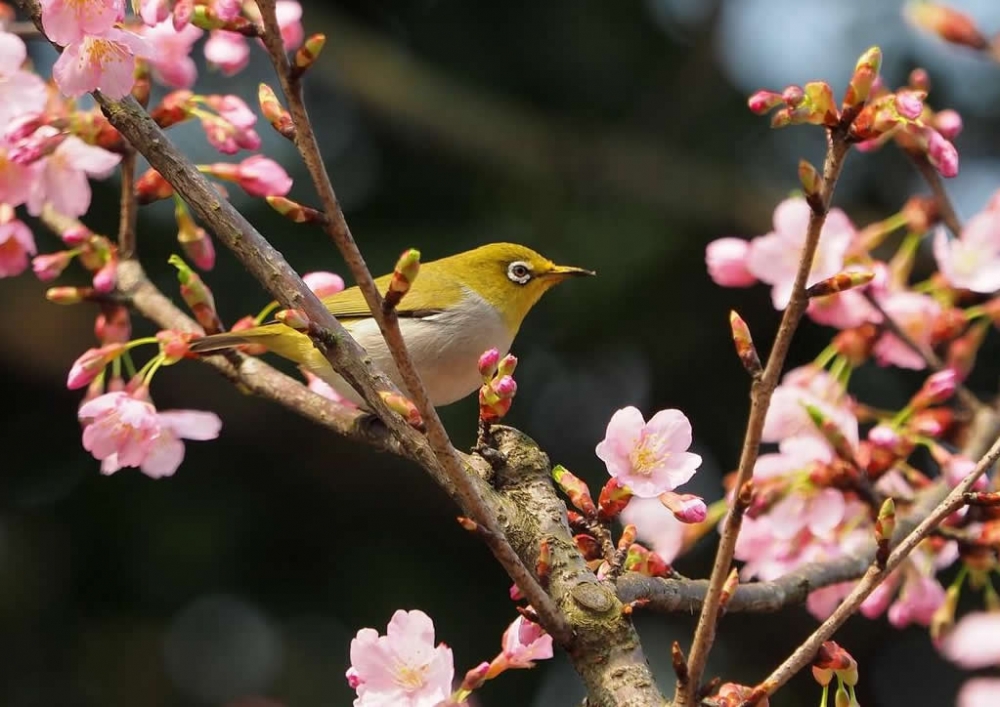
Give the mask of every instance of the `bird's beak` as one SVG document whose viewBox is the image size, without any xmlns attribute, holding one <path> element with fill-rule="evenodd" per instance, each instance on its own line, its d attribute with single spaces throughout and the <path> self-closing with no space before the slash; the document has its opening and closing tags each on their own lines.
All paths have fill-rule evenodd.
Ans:
<svg viewBox="0 0 1000 707">
<path fill-rule="evenodd" d="M 597 274 L 593 271 L 576 267 L 555 265 L 545 274 L 548 276 L 553 276 L 561 280 L 573 276 L 594 276 Z"/>
</svg>

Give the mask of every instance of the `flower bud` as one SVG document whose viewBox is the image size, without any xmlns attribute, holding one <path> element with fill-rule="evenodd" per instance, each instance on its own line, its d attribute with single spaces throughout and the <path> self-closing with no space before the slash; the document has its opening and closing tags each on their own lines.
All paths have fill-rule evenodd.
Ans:
<svg viewBox="0 0 1000 707">
<path fill-rule="evenodd" d="M 877 546 L 876 553 L 876 563 L 879 568 L 884 569 L 889 555 L 892 538 L 896 525 L 896 514 L 894 500 L 890 497 L 885 500 L 880 509 L 876 520 L 874 529 Z"/>
<path fill-rule="evenodd" d="M 421 415 L 413 402 L 401 394 L 384 391 L 380 391 L 379 394 L 386 406 L 398 414 L 412 427 L 423 432 L 424 424 Z"/>
<path fill-rule="evenodd" d="M 656 553 L 634 542 L 629 548 L 623 566 L 626 571 L 631 571 L 653 577 L 667 577 L 672 571 L 671 567 Z"/>
<path fill-rule="evenodd" d="M 919 411 L 931 406 L 940 404 L 947 401 L 954 394 L 958 384 L 958 373 L 952 369 L 944 369 L 933 374 L 927 378 L 921 388 L 911 399 L 909 405 L 914 411 Z"/>
<path fill-rule="evenodd" d="M 579 533 L 574 536 L 574 542 L 578 550 L 586 561 L 590 561 L 599 559 L 603 559 L 603 553 L 600 542 L 591 535 L 584 533 Z"/>
<path fill-rule="evenodd" d="M 910 2 L 906 7 L 905 17 L 916 27 L 936 35 L 945 41 L 979 50 L 986 49 L 989 45 L 987 38 L 981 33 L 973 19 L 953 8 L 928 2 Z"/>
<path fill-rule="evenodd" d="M 327 298 L 340 292 L 345 289 L 345 284 L 342 278 L 338 275 L 334 273 L 325 271 L 314 271 L 303 275 L 302 280 L 307 286 L 318 298 L 322 299 Z"/>
<path fill-rule="evenodd" d="M 155 335 L 159 343 L 164 365 L 171 365 L 181 360 L 190 354 L 190 344 L 195 335 L 190 332 L 183 332 L 172 330 L 161 330 Z"/>
<path fill-rule="evenodd" d="M 389 283 L 388 289 L 385 295 L 384 308 L 390 310 L 398 305 L 410 288 L 418 275 L 420 267 L 420 252 L 416 249 L 410 248 L 403 252 L 397 262 Z"/>
<path fill-rule="evenodd" d="M 257 327 L 259 322 L 252 316 L 248 315 L 243 317 L 233 324 L 230 331 L 235 332 L 243 331 Z M 248 355 L 254 356 L 258 356 L 267 352 L 267 347 L 259 344 L 243 344 L 235 348 Z"/>
<path fill-rule="evenodd" d="M 958 112 L 950 109 L 947 109 L 936 112 L 931 120 L 932 126 L 947 140 L 952 141 L 961 133 L 963 126 L 962 118 Z"/>
<path fill-rule="evenodd" d="M 512 354 L 507 354 L 499 361 L 497 371 L 497 376 L 501 377 L 508 376 L 512 376 L 519 360 Z"/>
<path fill-rule="evenodd" d="M 215 249 L 211 238 L 205 230 L 197 225 L 183 201 L 177 200 L 175 204 L 175 217 L 178 227 L 178 242 L 188 259 L 192 260 L 199 269 L 207 271 L 214 267 L 215 259 Z"/>
<path fill-rule="evenodd" d="M 667 509 L 671 511 L 676 519 L 683 523 L 698 523 L 704 521 L 707 516 L 707 506 L 701 497 L 691 494 L 678 494 L 669 490 L 658 497 L 660 501 Z"/>
<path fill-rule="evenodd" d="M 308 332 L 310 325 L 310 321 L 305 313 L 298 309 L 291 308 L 277 311 L 274 316 L 275 320 L 297 331 L 304 332 Z"/>
<path fill-rule="evenodd" d="M 517 386 L 514 378 L 508 375 L 504 375 L 497 378 L 492 384 L 492 388 L 501 400 L 508 400 L 514 397 L 517 390 Z"/>
<path fill-rule="evenodd" d="M 821 193 L 823 186 L 823 180 L 819 173 L 813 165 L 806 160 L 800 160 L 798 170 L 798 176 L 807 200 L 817 198 Z"/>
<path fill-rule="evenodd" d="M 868 100 L 881 67 L 882 55 L 879 47 L 873 46 L 864 52 L 859 58 L 845 94 L 843 102 L 843 108 L 856 110 L 865 105 Z"/>
<path fill-rule="evenodd" d="M 139 204 L 144 205 L 152 203 L 172 196 L 174 192 L 173 188 L 163 177 L 159 172 L 152 168 L 150 168 L 136 180 L 135 187 L 136 197 Z"/>
<path fill-rule="evenodd" d="M 261 83 L 258 89 L 258 98 L 261 111 L 265 118 L 278 133 L 290 140 L 294 140 L 296 132 L 290 113 L 283 107 L 273 90 L 267 84 Z"/>
<path fill-rule="evenodd" d="M 499 349 L 493 348 L 484 352 L 480 357 L 478 361 L 478 370 L 484 381 L 488 382 L 493 379 L 497 372 L 497 365 L 500 358 Z"/>
<path fill-rule="evenodd" d="M 98 269 L 94 274 L 92 280 L 94 290 L 99 293 L 107 293 L 112 291 L 115 287 L 117 280 L 117 270 L 118 260 L 114 257 L 110 257 L 105 264 Z"/>
<path fill-rule="evenodd" d="M 759 356 L 753 343 L 749 329 L 746 323 L 734 309 L 730 311 L 730 321 L 732 336 L 738 356 L 746 371 L 753 377 L 759 376 L 763 370 Z"/>
<path fill-rule="evenodd" d="M 807 298 L 821 297 L 868 285 L 875 277 L 875 273 L 870 271 L 857 271 L 853 270 L 839 273 L 814 284 L 806 289 Z"/>
<path fill-rule="evenodd" d="M 46 299 L 51 302 L 63 305 L 76 304 L 94 299 L 95 292 L 91 287 L 77 287 L 65 286 L 49 288 L 46 292 Z"/>
<path fill-rule="evenodd" d="M 598 505 L 599 509 L 599 520 L 606 523 L 617 517 L 630 501 L 633 494 L 614 477 L 611 477 L 602 489 L 599 495 Z"/>
<path fill-rule="evenodd" d="M 895 106 L 898 113 L 905 118 L 912 120 L 917 120 L 922 115 L 924 108 L 923 100 L 927 97 L 923 91 L 905 90 L 901 90 L 896 93 L 895 98 Z"/>
<path fill-rule="evenodd" d="M 539 545 L 539 554 L 536 563 L 535 572 L 540 584 L 544 587 L 548 585 L 552 567 L 551 561 L 552 559 L 550 542 L 548 538 L 543 538 Z"/>
<path fill-rule="evenodd" d="M 313 65 L 318 58 L 325 44 L 326 38 L 324 34 L 314 34 L 305 40 L 303 44 L 295 53 L 292 63 L 294 75 L 300 76 L 309 68 Z"/>
<path fill-rule="evenodd" d="M 295 223 L 311 223 L 326 224 L 328 220 L 325 214 L 315 209 L 303 205 L 281 196 L 268 196 L 264 199 L 275 211 Z"/>
<path fill-rule="evenodd" d="M 617 544 L 617 550 L 620 552 L 626 552 L 629 547 L 636 541 L 637 533 L 637 527 L 633 524 L 626 524 L 623 529 Z"/>
<path fill-rule="evenodd" d="M 67 382 L 67 388 L 73 390 L 81 388 L 90 384 L 105 368 L 109 364 L 126 350 L 124 344 L 111 344 L 103 347 L 89 349 L 74 362 L 68 375 Z"/>
<path fill-rule="evenodd" d="M 218 317 L 212 292 L 197 273 L 195 273 L 178 255 L 172 255 L 167 261 L 177 269 L 181 295 L 187 305 L 194 315 L 199 324 L 209 333 L 216 333 L 223 330 L 222 324 Z"/>
<path fill-rule="evenodd" d="M 748 105 L 751 111 L 758 115 L 762 115 L 780 106 L 784 105 L 785 101 L 782 95 L 769 91 L 761 90 L 751 95 L 748 101 Z"/>
<path fill-rule="evenodd" d="M 551 469 L 552 478 L 574 506 L 589 519 L 597 516 L 597 510 L 589 490 L 585 482 L 561 465 L 557 465 Z"/>
<path fill-rule="evenodd" d="M 933 129 L 927 129 L 927 156 L 929 161 L 942 176 L 948 178 L 956 177 L 959 170 L 959 156 L 957 150 L 952 143 L 943 137 L 941 133 Z"/>
<path fill-rule="evenodd" d="M 40 281 L 49 281 L 58 277 L 70 263 L 75 256 L 74 252 L 65 250 L 52 253 L 35 256 L 32 260 L 32 267 L 35 274 Z"/>
</svg>

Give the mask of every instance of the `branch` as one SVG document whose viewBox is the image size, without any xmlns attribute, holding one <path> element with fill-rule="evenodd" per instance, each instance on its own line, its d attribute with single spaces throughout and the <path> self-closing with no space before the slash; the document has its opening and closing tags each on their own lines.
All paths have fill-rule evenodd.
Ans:
<svg viewBox="0 0 1000 707">
<path fill-rule="evenodd" d="M 136 228 L 138 204 L 135 189 L 136 155 L 134 149 L 128 147 L 122 159 L 121 166 L 121 195 L 120 218 L 118 237 L 118 247 L 120 260 L 128 260 L 136 258 Z"/>
<path fill-rule="evenodd" d="M 427 438 L 439 465 L 456 493 L 463 511 L 488 531 L 483 537 L 490 549 L 532 605 L 543 625 L 562 645 L 568 645 L 572 636 L 556 605 L 521 561 L 499 529 L 499 523 L 458 456 L 407 350 L 395 311 L 386 311 L 372 276 L 357 246 L 330 181 L 304 100 L 301 77 L 291 73 L 277 19 L 275 0 L 257 0 L 265 30 L 262 38 L 277 72 L 296 132 L 295 141 L 316 188 L 327 219 L 322 225 L 344 258 L 381 332 L 405 387 L 425 423 Z"/>
<path fill-rule="evenodd" d="M 811 212 L 804 246 L 789 303 L 785 311 L 763 374 L 753 382 L 751 390 L 751 407 L 734 488 L 739 492 L 752 477 L 758 454 L 764 422 L 773 392 L 778 384 L 793 335 L 807 307 L 806 284 L 834 190 L 849 149 L 846 139 L 846 125 L 827 131 L 828 147 L 823 170 L 823 187 L 817 199 L 810 200 Z M 727 515 L 688 660 L 688 680 L 677 682 L 674 699 L 677 707 L 693 707 L 717 626 L 723 584 L 729 574 L 745 508 L 736 502 Z"/>
<path fill-rule="evenodd" d="M 951 202 L 939 173 L 930 163 L 925 155 L 917 154 L 907 151 L 911 160 L 930 188 L 936 200 L 941 218 L 945 224 L 955 237 L 960 237 L 962 230 L 962 225 Z"/>
<path fill-rule="evenodd" d="M 957 486 L 898 544 L 889 556 L 883 569 L 873 563 L 862 579 L 828 619 L 821 624 L 792 654 L 761 683 L 755 687 L 751 698 L 745 701 L 741 707 L 752 707 L 765 697 L 771 695 L 800 670 L 811 662 L 820 646 L 834 634 L 858 609 L 863 602 L 880 583 L 908 557 L 911 552 L 942 522 L 964 504 L 964 495 L 971 490 L 976 480 L 1000 460 L 1000 437 L 998 437 L 985 455 L 981 457 L 972 472 Z"/>
</svg>

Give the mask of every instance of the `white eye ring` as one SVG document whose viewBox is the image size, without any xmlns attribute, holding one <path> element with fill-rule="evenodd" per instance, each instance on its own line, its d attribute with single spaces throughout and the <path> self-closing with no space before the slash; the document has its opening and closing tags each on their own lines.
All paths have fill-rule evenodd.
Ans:
<svg viewBox="0 0 1000 707">
<path fill-rule="evenodd" d="M 510 280 L 518 284 L 524 285 L 532 278 L 530 265 L 522 261 L 514 261 L 508 266 L 507 275 Z"/>
</svg>

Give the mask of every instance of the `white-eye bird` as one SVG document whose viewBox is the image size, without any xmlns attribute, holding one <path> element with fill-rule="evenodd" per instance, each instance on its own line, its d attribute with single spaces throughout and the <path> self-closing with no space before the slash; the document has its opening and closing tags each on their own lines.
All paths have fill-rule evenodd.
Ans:
<svg viewBox="0 0 1000 707">
<path fill-rule="evenodd" d="M 547 290 L 571 276 L 595 274 L 590 270 L 558 265 L 525 246 L 507 243 L 494 243 L 421 265 L 418 275 L 397 308 L 401 332 L 433 406 L 448 405 L 476 391 L 483 384 L 477 365 L 480 354 L 493 347 L 506 355 L 526 315 Z M 194 341 L 191 350 L 202 354 L 246 344 L 259 344 L 278 355 L 298 363 L 328 382 L 339 394 L 363 407 L 363 400 L 315 348 L 307 336 L 281 323 L 270 323 L 252 329 L 213 335 Z M 406 391 L 385 342 L 357 285 L 321 300 L 367 352 L 375 365 L 389 375 L 401 390 Z M 392 274 L 375 279 L 378 290 L 385 294 Z"/>
</svg>

